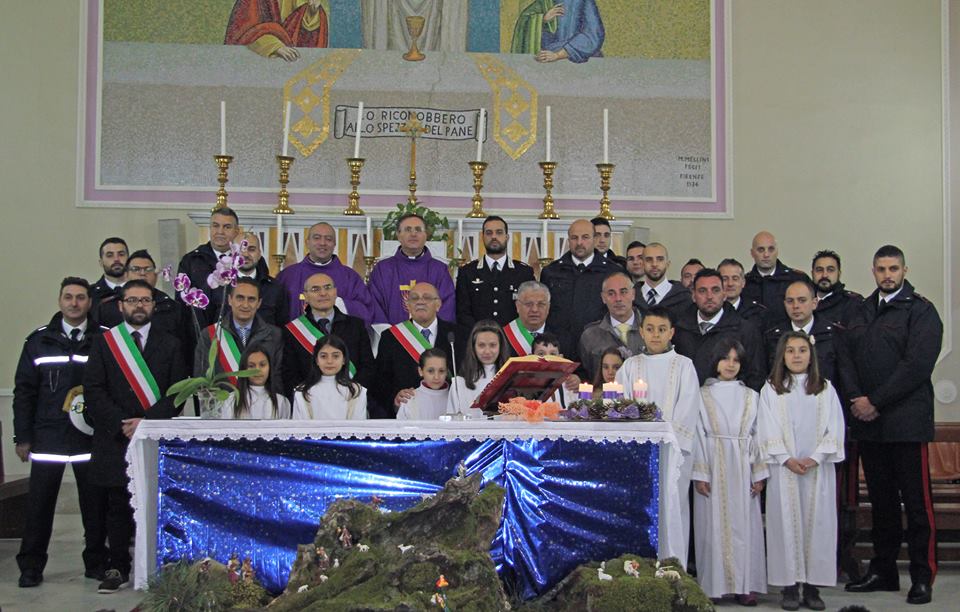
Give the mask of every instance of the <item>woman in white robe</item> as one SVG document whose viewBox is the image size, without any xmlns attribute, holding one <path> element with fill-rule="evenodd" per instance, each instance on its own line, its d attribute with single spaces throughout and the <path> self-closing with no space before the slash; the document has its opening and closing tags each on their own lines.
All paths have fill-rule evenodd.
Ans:
<svg viewBox="0 0 960 612">
<path fill-rule="evenodd" d="M 255 369 L 260 370 L 256 375 L 238 379 L 236 393 L 230 395 L 221 405 L 221 419 L 289 419 L 291 415 L 291 407 L 288 398 L 273 391 L 273 377 L 280 375 L 272 372 L 268 351 L 263 346 L 251 345 L 246 349 L 241 357 L 242 369 Z"/>
<path fill-rule="evenodd" d="M 313 365 L 304 382 L 298 386 L 294 395 L 293 418 L 303 420 L 362 420 L 367 418 L 367 390 L 350 378 L 348 369 L 349 357 L 345 343 L 335 335 L 331 334 L 318 341 L 314 349 Z"/>
<path fill-rule="evenodd" d="M 701 390 L 702 402 L 697 442 L 694 450 L 692 479 L 697 493 L 694 497 L 694 539 L 697 563 L 697 581 L 711 599 L 734 593 L 740 605 L 756 605 L 757 601 L 753 593 L 765 593 L 767 584 L 763 528 L 759 494 L 768 475 L 767 465 L 760 460 L 756 436 L 759 395 L 739 379 L 745 351 L 738 341 L 732 339 L 720 343 L 714 365 L 715 378 L 709 378 Z"/>
<path fill-rule="evenodd" d="M 432 348 L 424 351 L 420 356 L 418 371 L 421 378 L 421 383 L 418 388 L 414 390 L 414 396 L 400 405 L 396 419 L 401 420 L 436 420 L 441 416 L 447 413 L 450 387 L 447 381 L 447 360 L 446 355 L 441 349 Z"/>
<path fill-rule="evenodd" d="M 799 585 L 803 583 L 803 603 L 811 609 L 823 609 L 817 586 L 835 586 L 837 575 L 836 562 L 837 526 L 835 464 L 844 460 L 844 423 L 839 399 L 831 383 L 819 375 L 815 350 L 804 332 L 787 332 L 779 341 L 772 375 L 761 391 L 758 425 L 758 438 L 762 455 L 770 468 L 767 502 L 768 580 L 770 584 L 784 587 L 782 605 L 792 605 L 799 596 Z"/>
<path fill-rule="evenodd" d="M 472 417 L 482 417 L 481 409 L 471 409 L 471 405 L 493 378 L 509 357 L 508 344 L 500 326 L 494 320 L 481 320 L 474 325 L 468 341 L 468 347 L 459 375 L 454 379 L 448 399 L 448 413 L 462 413 Z"/>
</svg>

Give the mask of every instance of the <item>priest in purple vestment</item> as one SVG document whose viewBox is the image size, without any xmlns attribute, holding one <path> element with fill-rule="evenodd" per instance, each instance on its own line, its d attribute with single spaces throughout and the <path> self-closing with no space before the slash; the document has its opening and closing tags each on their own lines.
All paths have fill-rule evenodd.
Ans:
<svg viewBox="0 0 960 612">
<path fill-rule="evenodd" d="M 339 297 L 343 302 L 342 310 L 347 314 L 360 318 L 368 325 L 373 322 L 373 309 L 371 296 L 361 276 L 351 268 L 342 264 L 334 252 L 336 248 L 336 231 L 329 223 L 321 222 L 315 224 L 308 229 L 306 244 L 309 253 L 301 262 L 287 267 L 278 275 L 276 280 L 285 287 L 288 297 L 290 321 L 302 315 L 304 302 L 301 296 L 305 281 L 314 274 L 321 273 L 328 275 L 335 283 Z"/>
<path fill-rule="evenodd" d="M 438 317 L 449 322 L 456 321 L 455 298 L 455 288 L 447 266 L 432 257 L 429 250 L 425 247 L 427 238 L 426 223 L 421 216 L 411 213 L 401 217 L 397 225 L 397 234 L 400 246 L 395 255 L 383 259 L 376 265 L 371 273 L 368 289 L 372 299 L 373 309 L 373 323 L 396 324 L 411 318 L 405 306 L 406 294 L 411 283 L 426 282 L 436 288 L 442 303 Z"/>
</svg>

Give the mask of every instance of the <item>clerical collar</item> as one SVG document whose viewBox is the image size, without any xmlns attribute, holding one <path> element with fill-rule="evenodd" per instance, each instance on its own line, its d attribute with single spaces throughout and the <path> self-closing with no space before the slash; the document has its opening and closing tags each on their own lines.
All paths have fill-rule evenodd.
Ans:
<svg viewBox="0 0 960 612">
<path fill-rule="evenodd" d="M 484 258 L 487 268 L 492 270 L 495 262 L 496 263 L 500 264 L 499 270 L 503 270 L 505 268 L 513 268 L 512 262 L 505 254 L 499 259 L 494 259 L 485 253 Z"/>
<path fill-rule="evenodd" d="M 809 336 L 811 332 L 812 328 L 814 324 L 814 317 L 811 317 L 808 323 L 802 327 L 798 327 L 795 322 L 791 321 L 791 324 L 793 331 L 802 331 Z"/>
<path fill-rule="evenodd" d="M 308 254 L 307 261 L 314 266 L 320 267 L 324 267 L 328 265 L 332 262 L 334 258 L 333 256 L 326 262 L 321 262 L 313 261 Z"/>
<path fill-rule="evenodd" d="M 81 331 L 77 339 L 82 339 L 86 331 L 87 327 L 87 321 L 86 319 L 77 326 L 72 326 L 64 320 L 61 321 L 63 333 L 69 338 L 72 330 L 77 329 Z"/>
<path fill-rule="evenodd" d="M 572 260 L 575 266 L 582 264 L 587 267 L 591 264 L 593 260 L 595 255 L 591 254 L 587 259 L 581 260 L 571 254 Z"/>
<path fill-rule="evenodd" d="M 889 304 L 902 290 L 903 286 L 901 285 L 899 289 L 894 292 L 890 294 L 884 295 L 881 292 L 879 298 L 881 302 L 885 302 Z"/>
<path fill-rule="evenodd" d="M 403 252 L 402 248 L 399 249 L 399 254 L 406 258 L 410 260 L 416 260 L 422 257 L 427 251 L 425 246 L 424 249 L 418 254 L 414 256 L 410 256 Z"/>
<path fill-rule="evenodd" d="M 712 318 L 708 320 L 703 318 L 701 313 L 698 309 L 697 314 L 697 319 L 698 325 L 702 323 L 708 322 L 712 324 L 712 326 L 716 326 L 719 322 L 722 317 L 723 313 L 722 307 Z"/>
<path fill-rule="evenodd" d="M 728 302 L 734 309 L 735 310 L 739 310 L 740 305 L 742 300 L 742 297 L 738 296 L 735 302 Z"/>
</svg>

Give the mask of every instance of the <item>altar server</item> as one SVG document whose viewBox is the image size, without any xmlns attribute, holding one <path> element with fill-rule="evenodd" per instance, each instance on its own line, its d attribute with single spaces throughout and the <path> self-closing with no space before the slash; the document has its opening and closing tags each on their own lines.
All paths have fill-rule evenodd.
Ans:
<svg viewBox="0 0 960 612">
<path fill-rule="evenodd" d="M 674 552 L 685 567 L 689 541 L 690 519 L 690 505 L 687 500 L 692 470 L 692 456 L 698 419 L 702 406 L 699 383 L 695 367 L 690 359 L 678 354 L 671 343 L 674 333 L 674 329 L 669 312 L 663 306 L 652 306 L 644 314 L 641 326 L 641 333 L 646 347 L 643 353 L 627 359 L 616 375 L 616 382 L 623 385 L 626 395 L 633 393 L 635 383 L 641 381 L 647 386 L 646 399 L 655 403 L 662 414 L 663 420 L 672 424 L 683 458 L 678 486 L 681 498 L 681 519 L 684 541 L 670 544 Z"/>
<path fill-rule="evenodd" d="M 442 415 L 447 413 L 448 399 L 450 388 L 448 381 L 448 369 L 446 353 L 442 349 L 432 348 L 424 351 L 420 356 L 418 370 L 421 380 L 420 386 L 415 389 L 412 397 L 400 405 L 396 418 L 402 420 L 436 420 Z"/>
<path fill-rule="evenodd" d="M 330 334 L 317 341 L 314 351 L 314 365 L 308 374 L 306 380 L 298 386 L 294 395 L 293 418 L 300 420 L 363 420 L 367 418 L 367 392 L 365 388 L 351 379 L 349 372 L 349 354 L 345 343 L 338 336 Z"/>
<path fill-rule="evenodd" d="M 453 413 L 461 412 L 467 413 L 476 397 L 480 394 L 509 357 L 509 352 L 506 339 L 500 326 L 493 320 L 488 319 L 477 322 L 470 333 L 468 344 L 460 373 L 454 380 L 448 402 L 448 412 Z"/>
<path fill-rule="evenodd" d="M 259 373 L 250 377 L 242 377 L 237 380 L 237 391 L 224 401 L 221 407 L 221 419 L 289 419 L 291 415 L 291 408 L 289 400 L 277 392 L 272 383 L 275 378 L 280 376 L 279 372 L 273 369 L 270 359 L 270 351 L 262 345 L 252 344 L 244 352 L 240 359 L 241 369 L 258 369 Z"/>
<path fill-rule="evenodd" d="M 761 391 L 758 422 L 758 438 L 763 459 L 771 466 L 766 505 L 768 550 L 767 567 L 769 584 L 783 587 L 781 605 L 784 610 L 797 610 L 801 599 L 799 584 L 803 585 L 802 602 L 808 609 L 823 610 L 825 606 L 816 586 L 835 586 L 837 577 L 836 560 L 837 529 L 835 464 L 844 460 L 844 423 L 839 400 L 831 383 L 820 375 L 814 348 L 806 333 L 790 330 L 780 339 L 771 376 Z"/>
<path fill-rule="evenodd" d="M 709 378 L 701 390 L 702 401 L 697 441 L 694 448 L 692 477 L 697 494 L 694 498 L 694 539 L 697 563 L 697 579 L 705 593 L 712 598 L 719 598 L 726 594 L 734 594 L 738 603 L 745 606 L 757 606 L 755 592 L 766 593 L 766 565 L 759 495 L 768 476 L 767 466 L 760 458 L 756 437 L 756 429 L 759 395 L 743 383 L 741 376 L 745 350 L 737 340 L 728 337 L 719 344 L 714 360 L 714 377 Z"/>
</svg>

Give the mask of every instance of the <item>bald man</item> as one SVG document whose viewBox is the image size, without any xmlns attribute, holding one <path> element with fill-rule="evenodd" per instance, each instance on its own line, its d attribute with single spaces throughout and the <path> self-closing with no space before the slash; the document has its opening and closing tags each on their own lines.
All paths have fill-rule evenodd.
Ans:
<svg viewBox="0 0 960 612">
<path fill-rule="evenodd" d="M 326 274 L 333 280 L 337 288 L 338 297 L 341 301 L 339 306 L 344 313 L 361 318 L 368 326 L 372 321 L 373 312 L 372 298 L 360 275 L 352 269 L 342 264 L 335 253 L 337 241 L 335 228 L 328 223 L 321 222 L 313 225 L 308 229 L 306 240 L 307 254 L 301 262 L 287 267 L 278 275 L 277 281 L 285 287 L 288 304 L 288 320 L 293 320 L 301 315 L 306 305 L 302 292 L 305 281 L 312 275 L 319 272 Z"/>
<path fill-rule="evenodd" d="M 261 302 L 257 314 L 266 322 L 277 327 L 281 327 L 289 320 L 288 307 L 288 301 L 285 289 L 274 277 L 270 276 L 268 266 L 262 255 L 261 243 L 258 235 L 253 232 L 246 232 L 236 238 L 235 242 L 241 244 L 245 239 L 248 245 L 243 253 L 244 263 L 239 268 L 239 276 L 252 278 L 259 285 Z"/>
<path fill-rule="evenodd" d="M 448 355 L 448 372 L 452 372 L 452 352 L 449 339 L 455 335 L 456 326 L 436 317 L 443 305 L 439 292 L 434 285 L 419 281 L 408 293 L 407 300 L 410 318 L 389 328 L 381 334 L 376 361 L 375 376 L 376 385 L 368 391 L 368 407 L 370 418 L 395 418 L 398 406 L 413 396 L 413 391 L 419 384 L 418 365 L 420 354 L 428 348 L 439 348 Z M 458 356 L 462 354 L 462 350 L 457 350 Z M 371 397 L 375 405 L 371 407 Z"/>
<path fill-rule="evenodd" d="M 745 286 L 741 295 L 748 303 L 754 301 L 766 308 L 767 316 L 770 320 L 787 318 L 783 303 L 787 286 L 796 281 L 807 279 L 807 275 L 802 272 L 784 265 L 778 258 L 778 248 L 776 239 L 773 234 L 767 231 L 761 231 L 754 236 L 750 252 L 755 264 L 745 276 Z"/>
<path fill-rule="evenodd" d="M 347 346 L 348 356 L 354 371 L 353 379 L 369 390 L 374 378 L 374 359 L 369 336 L 363 319 L 343 313 L 337 306 L 338 289 L 332 277 L 324 273 L 315 273 L 307 278 L 301 290 L 306 299 L 307 305 L 304 314 L 286 324 L 283 329 L 283 391 L 292 401 L 293 389 L 304 380 L 312 365 L 314 346 L 318 340 L 331 333 L 341 338 Z"/>
<path fill-rule="evenodd" d="M 608 313 L 601 298 L 602 283 L 611 272 L 624 272 L 623 268 L 611 259 L 603 257 L 595 248 L 594 225 L 587 219 L 577 219 L 568 228 L 568 251 L 559 259 L 546 266 L 541 273 L 540 282 L 547 286 L 552 297 L 547 324 L 559 335 L 566 334 L 577 343 L 586 325 L 604 317 Z M 577 356 L 565 355 L 572 360 Z"/>
</svg>

